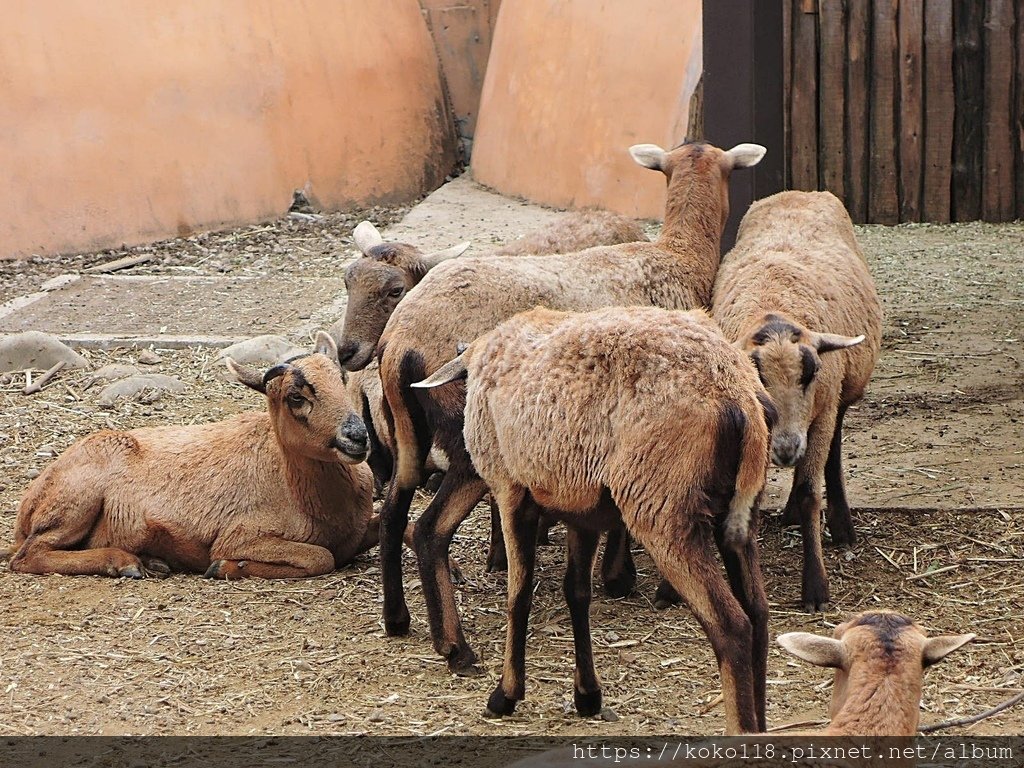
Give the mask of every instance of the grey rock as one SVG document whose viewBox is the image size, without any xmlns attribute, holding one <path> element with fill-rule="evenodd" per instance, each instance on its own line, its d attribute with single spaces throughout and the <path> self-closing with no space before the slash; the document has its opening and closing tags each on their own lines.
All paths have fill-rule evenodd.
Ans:
<svg viewBox="0 0 1024 768">
<path fill-rule="evenodd" d="M 88 361 L 53 335 L 35 331 L 29 331 L 0 338 L 0 373 L 29 369 L 46 370 L 62 360 L 68 368 L 88 368 Z"/>
<path fill-rule="evenodd" d="M 186 388 L 185 384 L 176 378 L 162 374 L 139 374 L 110 384 L 101 391 L 98 401 L 99 405 L 104 408 L 111 408 L 120 397 L 134 397 L 139 396 L 144 402 L 151 403 L 168 391 L 175 393 L 183 392 Z"/>
</svg>

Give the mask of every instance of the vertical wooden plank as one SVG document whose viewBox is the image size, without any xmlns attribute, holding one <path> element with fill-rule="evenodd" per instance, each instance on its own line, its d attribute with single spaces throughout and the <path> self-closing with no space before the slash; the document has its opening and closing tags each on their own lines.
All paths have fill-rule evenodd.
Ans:
<svg viewBox="0 0 1024 768">
<path fill-rule="evenodd" d="M 897 14 L 898 0 L 875 0 L 872 29 L 872 67 L 870 89 L 872 104 L 870 123 L 870 186 L 868 212 L 868 220 L 873 223 L 894 224 L 899 221 L 899 204 L 897 190 L 896 94 L 898 45 L 897 26 Z"/>
<path fill-rule="evenodd" d="M 784 185 L 786 189 L 792 188 L 792 169 L 793 163 L 791 129 L 792 66 L 793 56 L 792 33 L 792 26 L 793 0 L 781 0 L 783 13 L 783 120 L 785 163 L 786 168 Z"/>
<path fill-rule="evenodd" d="M 952 213 L 954 221 L 972 221 L 981 217 L 982 148 L 982 114 L 984 87 L 984 62 L 981 49 L 983 13 L 982 3 L 977 0 L 954 0 L 954 90 L 956 102 L 953 145 L 952 195 Z"/>
<path fill-rule="evenodd" d="M 847 29 L 847 49 L 848 53 L 845 120 L 846 126 L 846 154 L 845 203 L 854 223 L 864 223 L 867 219 L 869 194 L 868 172 L 870 151 L 869 132 L 871 105 L 868 95 L 871 64 L 870 50 L 871 28 L 871 8 L 868 0 L 854 0 L 848 4 Z"/>
<path fill-rule="evenodd" d="M 1016 62 L 1016 105 L 1015 109 L 1016 119 L 1015 133 L 1016 139 L 1016 214 L 1018 219 L 1024 220 L 1024 7 L 1019 3 L 1017 7 Z"/>
<path fill-rule="evenodd" d="M 900 0 L 898 16 L 899 57 L 899 166 L 898 170 L 899 188 L 900 222 L 917 222 L 921 220 L 922 171 L 923 158 L 922 139 L 924 119 L 923 80 L 923 32 L 924 0 Z"/>
<path fill-rule="evenodd" d="M 1013 169 L 1014 165 L 1013 142 L 1011 128 L 1011 113 L 1014 103 L 1014 15 L 1013 0 L 987 0 L 984 40 L 984 65 L 985 77 L 983 114 L 984 118 L 983 149 L 982 212 L 984 220 L 998 222 L 1013 220 L 1015 214 Z"/>
<path fill-rule="evenodd" d="M 818 190 L 818 121 L 817 98 L 817 14 L 805 12 L 799 4 L 793 10 L 793 64 L 791 105 L 792 185 L 795 190 Z"/>
<path fill-rule="evenodd" d="M 819 0 L 819 45 L 820 75 L 819 92 L 820 188 L 830 191 L 841 199 L 845 199 L 845 137 L 844 114 L 846 67 L 847 54 L 845 36 L 845 0 Z"/>
<path fill-rule="evenodd" d="M 951 177 L 953 130 L 955 107 L 953 83 L 953 7 L 951 0 L 925 0 L 924 39 L 925 62 L 924 71 L 925 114 L 923 135 L 924 153 L 922 211 L 922 220 L 937 223 L 948 223 L 951 213 Z"/>
<path fill-rule="evenodd" d="M 764 159 L 753 169 L 732 175 L 729 186 L 730 214 L 722 240 L 723 251 L 732 247 L 739 221 L 753 200 L 780 191 L 784 181 L 785 158 L 783 153 L 782 82 L 783 57 L 782 36 L 782 6 L 775 0 L 703 0 L 703 53 L 704 59 L 703 88 L 704 130 L 709 140 L 720 146 L 752 141 L 763 145 L 769 150 Z"/>
</svg>

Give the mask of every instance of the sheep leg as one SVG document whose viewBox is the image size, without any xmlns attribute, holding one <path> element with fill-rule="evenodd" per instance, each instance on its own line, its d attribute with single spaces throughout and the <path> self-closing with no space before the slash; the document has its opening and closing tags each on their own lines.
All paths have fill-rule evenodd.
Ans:
<svg viewBox="0 0 1024 768">
<path fill-rule="evenodd" d="M 501 679 L 488 700 L 487 714 L 497 717 L 513 714 L 516 704 L 525 697 L 525 655 L 529 616 L 532 602 L 537 532 L 540 509 L 522 488 L 514 488 L 500 494 L 498 500 L 502 513 L 502 525 L 507 547 L 509 562 L 507 589 L 508 613 L 504 664 Z"/>
<path fill-rule="evenodd" d="M 825 468 L 825 481 L 827 504 L 827 517 L 829 529 L 833 543 L 839 545 L 853 545 L 856 540 L 851 514 L 846 495 L 842 465 L 842 433 L 843 419 L 847 409 L 847 405 L 840 405 L 838 411 Z"/>
<path fill-rule="evenodd" d="M 724 529 L 720 525 L 716 527 L 716 540 L 727 574 L 732 592 L 751 621 L 753 644 L 751 652 L 755 702 L 759 731 L 766 730 L 766 685 L 769 638 L 768 633 L 768 603 L 761 572 L 756 535 L 752 535 L 742 549 L 738 551 L 724 545 Z M 752 532 L 757 530 L 757 520 L 751 522 Z"/>
<path fill-rule="evenodd" d="M 810 613 L 824 610 L 830 599 L 828 582 L 823 559 L 821 528 L 821 488 L 823 470 L 833 430 L 834 418 L 824 417 L 814 421 L 808 431 L 808 446 L 804 456 L 797 465 L 794 473 L 793 486 L 788 504 L 792 504 L 799 510 L 803 549 L 803 567 L 801 599 L 804 610 Z"/>
<path fill-rule="evenodd" d="M 598 532 L 580 529 L 570 525 L 567 529 L 568 563 L 563 583 L 564 596 L 569 609 L 573 629 L 575 653 L 574 702 L 577 713 L 582 716 L 592 716 L 600 713 L 602 706 L 601 684 L 594 666 L 590 620 L 593 569 L 600 536 Z M 628 540 L 628 533 L 621 537 Z M 523 636 L 525 645 L 525 621 Z"/>
<path fill-rule="evenodd" d="M 111 547 L 76 550 L 97 526 L 103 507 L 103 489 L 75 481 L 91 476 L 82 470 L 92 470 L 91 480 L 99 477 L 95 465 L 79 466 L 76 473 L 65 469 L 63 465 L 57 465 L 48 471 L 47 481 L 38 481 L 30 486 L 22 505 L 17 525 L 18 534 L 26 534 L 11 558 L 10 567 L 13 572 L 35 574 L 102 575 L 116 577 L 143 578 L 146 572 L 139 557 L 121 548 Z"/>
<path fill-rule="evenodd" d="M 393 474 L 380 513 L 379 540 L 379 553 L 383 594 L 383 618 L 387 636 L 403 636 L 408 634 L 411 620 L 405 598 L 402 577 L 402 542 L 408 526 L 409 509 L 415 489 L 400 488 L 397 480 Z"/>
<path fill-rule="evenodd" d="M 304 578 L 331 573 L 335 568 L 334 555 L 327 549 L 318 545 L 267 537 L 233 545 L 229 548 L 218 547 L 216 543 L 211 549 L 211 564 L 205 573 L 205 577 L 225 580 L 252 577 L 271 579 Z"/>
<path fill-rule="evenodd" d="M 498 506 L 492 494 L 488 497 L 491 519 L 490 540 L 486 562 L 486 572 L 490 573 L 507 571 L 508 567 L 508 562 Z"/>
<path fill-rule="evenodd" d="M 606 535 L 605 547 L 601 563 L 601 570 L 605 593 L 610 597 L 617 598 L 625 597 L 633 593 L 636 585 L 636 570 L 630 547 L 630 537 L 624 525 L 620 524 L 609 529 Z"/>
<path fill-rule="evenodd" d="M 733 594 L 719 568 L 704 530 L 683 530 L 681 514 L 677 530 L 665 529 L 648 536 L 641 527 L 629 527 L 651 555 L 659 569 L 683 597 L 710 640 L 718 661 L 726 713 L 726 734 L 752 733 L 758 731 L 759 723 L 752 658 L 753 636 L 751 621 Z"/>
<path fill-rule="evenodd" d="M 487 486 L 471 469 L 453 460 L 436 495 L 418 520 L 415 529 L 415 546 L 430 629 L 435 650 L 446 659 L 451 673 L 468 676 L 479 674 L 476 655 L 465 639 L 457 608 L 448 557 L 451 541 L 457 528 L 487 492 Z"/>
</svg>

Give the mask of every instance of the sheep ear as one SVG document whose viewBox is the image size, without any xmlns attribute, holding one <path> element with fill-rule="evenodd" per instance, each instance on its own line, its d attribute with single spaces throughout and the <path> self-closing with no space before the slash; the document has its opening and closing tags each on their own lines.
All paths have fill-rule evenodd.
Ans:
<svg viewBox="0 0 1024 768">
<path fill-rule="evenodd" d="M 447 363 L 425 379 L 409 386 L 416 388 L 434 388 L 465 377 L 467 376 L 467 367 L 464 357 L 460 355 Z"/>
<path fill-rule="evenodd" d="M 323 330 L 319 330 L 316 334 L 314 344 L 314 352 L 325 355 L 333 362 L 339 364 L 337 345 L 332 336 Z"/>
<path fill-rule="evenodd" d="M 861 335 L 854 337 L 850 337 L 834 334 L 823 334 L 817 334 L 815 341 L 815 348 L 821 354 L 828 352 L 848 348 L 860 344 L 865 340 L 865 336 Z"/>
<path fill-rule="evenodd" d="M 976 634 L 969 633 L 959 635 L 931 637 L 926 640 L 923 653 L 923 664 L 926 668 L 936 663 L 952 652 L 976 638 Z"/>
<path fill-rule="evenodd" d="M 767 148 L 759 144 L 747 143 L 735 145 L 732 149 L 725 151 L 726 156 L 731 162 L 731 168 L 744 168 L 753 166 L 759 163 L 763 158 L 767 152 Z"/>
<path fill-rule="evenodd" d="M 449 259 L 458 257 L 470 247 L 471 242 L 467 241 L 452 247 L 439 251 L 424 255 L 421 259 L 427 271 L 441 263 Z"/>
<path fill-rule="evenodd" d="M 844 660 L 843 646 L 841 642 L 832 638 L 828 638 L 810 633 L 798 632 L 781 634 L 776 641 L 789 653 L 814 665 L 825 667 L 842 667 Z"/>
<path fill-rule="evenodd" d="M 236 380 L 248 387 L 262 394 L 266 394 L 266 388 L 264 383 L 262 374 L 256 370 L 243 364 L 238 363 L 229 357 L 224 359 L 226 366 Z"/>
<path fill-rule="evenodd" d="M 374 225 L 368 221 L 363 221 L 354 228 L 353 233 L 353 239 L 356 245 L 363 254 L 366 255 L 371 248 L 384 242 L 383 237 Z"/>
<path fill-rule="evenodd" d="M 635 162 L 644 167 L 656 170 L 664 170 L 667 156 L 667 152 L 656 144 L 638 144 L 630 147 L 629 151 Z"/>
</svg>

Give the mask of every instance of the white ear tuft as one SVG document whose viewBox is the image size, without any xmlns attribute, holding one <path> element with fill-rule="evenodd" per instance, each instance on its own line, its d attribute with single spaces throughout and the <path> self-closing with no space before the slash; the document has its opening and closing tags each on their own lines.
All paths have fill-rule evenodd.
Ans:
<svg viewBox="0 0 1024 768">
<path fill-rule="evenodd" d="M 471 241 L 467 241 L 443 250 L 424 255 L 422 259 L 428 270 L 449 259 L 458 257 L 470 247 Z"/>
<path fill-rule="evenodd" d="M 336 343 L 332 336 L 323 330 L 319 330 L 316 334 L 314 344 L 314 352 L 325 355 L 334 363 L 338 363 L 338 351 Z"/>
<path fill-rule="evenodd" d="M 638 144 L 630 147 L 629 151 L 635 162 L 644 167 L 656 170 L 664 170 L 667 152 L 656 144 Z"/>
<path fill-rule="evenodd" d="M 938 662 L 950 653 L 976 638 L 974 633 L 952 636 L 940 636 L 928 638 L 925 643 L 923 653 L 923 665 L 927 667 Z"/>
<path fill-rule="evenodd" d="M 785 650 L 795 656 L 818 666 L 827 667 L 842 667 L 844 660 L 844 652 L 842 643 L 838 640 L 804 632 L 791 632 L 778 636 L 777 641 Z"/>
<path fill-rule="evenodd" d="M 356 245 L 363 254 L 366 254 L 371 248 L 384 242 L 383 237 L 374 225 L 368 221 L 363 221 L 354 228 L 353 233 L 353 239 Z"/>
<path fill-rule="evenodd" d="M 726 156 L 731 160 L 733 168 L 744 168 L 753 166 L 759 163 L 767 153 L 767 149 L 762 145 L 751 143 L 742 143 L 725 152 Z"/>
</svg>

